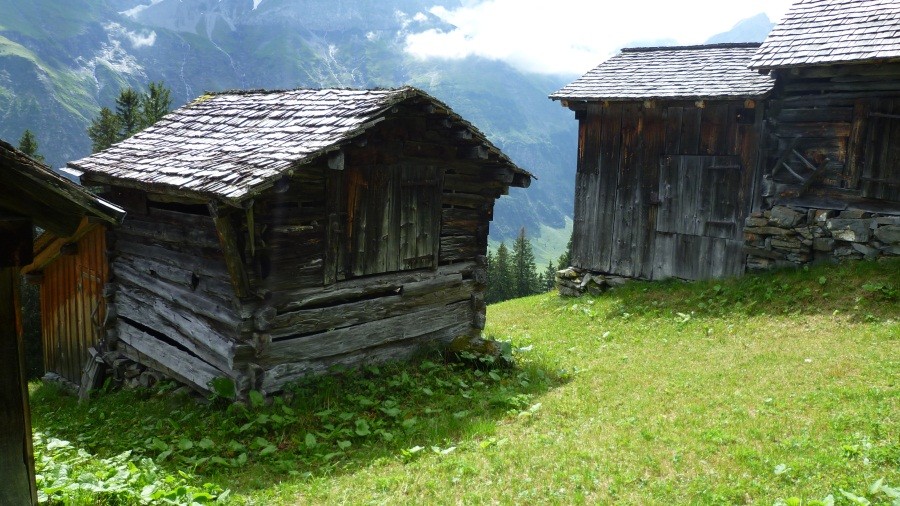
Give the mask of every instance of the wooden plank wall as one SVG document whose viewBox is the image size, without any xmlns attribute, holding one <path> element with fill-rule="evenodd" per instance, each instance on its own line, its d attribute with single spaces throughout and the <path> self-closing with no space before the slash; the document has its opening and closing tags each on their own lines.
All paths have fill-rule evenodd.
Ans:
<svg viewBox="0 0 900 506">
<path fill-rule="evenodd" d="M 741 183 L 736 196 L 741 210 L 735 218 L 740 224 L 752 208 L 758 156 L 758 133 L 761 127 L 762 111 L 760 104 L 741 101 L 701 102 L 610 102 L 603 104 L 588 104 L 585 111 L 579 111 L 579 155 L 576 182 L 575 215 L 572 264 L 576 267 L 623 276 L 650 279 L 667 276 L 668 272 L 654 272 L 654 265 L 658 240 L 657 217 L 659 203 L 660 165 L 666 155 L 738 156 L 742 166 Z M 737 225 L 734 239 L 738 239 L 743 227 Z"/>
<path fill-rule="evenodd" d="M 115 335 L 120 340 L 119 350 L 134 359 L 179 379 L 204 392 L 211 376 L 230 377 L 240 386 L 245 389 L 251 381 L 244 366 L 253 355 L 253 346 L 241 341 L 252 328 L 249 314 L 241 314 L 242 306 L 237 298 L 225 263 L 213 220 L 205 204 L 152 201 L 160 197 L 117 188 L 110 198 L 125 205 L 129 213 L 124 223 L 112 232 L 110 263 L 115 285 L 114 303 L 116 312 Z"/>
<path fill-rule="evenodd" d="M 767 121 L 769 134 L 766 139 L 767 156 L 763 172 L 773 187 L 766 194 L 776 203 L 828 208 L 842 207 L 850 203 L 880 211 L 886 202 L 900 203 L 900 154 L 897 147 L 900 142 L 900 64 L 834 66 L 792 70 L 778 74 L 779 88 L 768 108 Z M 791 152 L 792 147 L 815 167 L 822 169 L 816 172 Z M 792 170 L 786 170 L 782 164 L 787 164 Z M 808 184 L 804 184 L 809 177 L 814 177 Z"/>
<path fill-rule="evenodd" d="M 105 227 L 97 225 L 74 243 L 62 247 L 60 255 L 43 269 L 41 285 L 42 339 L 45 371 L 55 373 L 75 384 L 80 384 L 82 369 L 90 356 L 88 349 L 98 343 L 101 337 L 101 326 L 106 314 L 106 305 L 103 296 L 103 287 L 107 283 L 109 270 L 106 254 Z"/>
</svg>

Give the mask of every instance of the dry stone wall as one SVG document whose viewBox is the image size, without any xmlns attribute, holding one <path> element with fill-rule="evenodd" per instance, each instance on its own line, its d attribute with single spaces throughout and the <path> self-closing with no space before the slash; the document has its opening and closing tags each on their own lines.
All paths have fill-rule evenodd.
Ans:
<svg viewBox="0 0 900 506">
<path fill-rule="evenodd" d="M 874 260 L 879 257 L 900 255 L 900 216 L 881 214 L 851 209 L 841 211 L 774 206 L 771 210 L 753 212 L 746 220 L 744 231 L 745 251 L 748 255 L 747 269 L 751 271 L 788 266 L 798 266 L 813 262 L 864 259 Z"/>
</svg>

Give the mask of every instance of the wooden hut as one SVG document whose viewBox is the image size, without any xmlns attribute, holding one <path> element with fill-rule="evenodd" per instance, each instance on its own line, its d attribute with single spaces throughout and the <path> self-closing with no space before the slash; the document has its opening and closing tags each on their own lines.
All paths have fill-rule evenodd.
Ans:
<svg viewBox="0 0 900 506">
<path fill-rule="evenodd" d="M 742 224 L 753 207 L 757 190 L 758 142 L 764 115 L 763 99 L 773 88 L 773 79 L 747 68 L 759 44 L 717 44 L 713 45 L 626 49 L 551 96 L 575 112 L 579 125 L 579 134 L 572 258 L 572 267 L 597 274 L 646 279 L 680 278 L 693 279 L 732 275 L 744 272 Z"/>
<path fill-rule="evenodd" d="M 109 245 L 114 303 L 110 304 L 109 330 L 121 354 L 204 391 L 216 378 L 233 381 L 239 393 L 252 389 L 273 393 L 300 376 L 326 371 L 331 367 L 405 358 L 427 345 L 446 346 L 453 340 L 477 337 L 484 325 L 485 252 L 494 201 L 511 186 L 528 187 L 531 175 L 516 166 L 477 130 L 445 105 L 417 89 L 405 88 L 386 90 L 310 90 L 231 92 L 206 95 L 170 114 L 154 126 L 102 152 L 69 164 L 87 184 L 103 186 L 103 195 L 129 210 L 129 220 L 112 232 Z"/>
<path fill-rule="evenodd" d="M 121 210 L 99 199 L 31 159 L 5 142 L 0 141 L 0 235 L 4 238 L 0 242 L 0 428 L 0 504 L 37 504 L 27 388 L 24 378 L 24 359 L 19 296 L 20 268 L 32 261 L 33 226 L 38 226 L 60 236 L 74 235 L 86 218 L 110 222 L 120 221 L 124 214 Z"/>
<path fill-rule="evenodd" d="M 754 55 L 750 67 L 775 78 L 778 86 L 766 108 L 767 134 L 762 143 L 766 153 L 762 169 L 764 203 L 748 225 L 747 244 L 752 267 L 801 263 L 822 258 L 870 258 L 890 254 L 900 254 L 900 110 L 900 0 L 803 0 L 796 2 Z"/>
</svg>

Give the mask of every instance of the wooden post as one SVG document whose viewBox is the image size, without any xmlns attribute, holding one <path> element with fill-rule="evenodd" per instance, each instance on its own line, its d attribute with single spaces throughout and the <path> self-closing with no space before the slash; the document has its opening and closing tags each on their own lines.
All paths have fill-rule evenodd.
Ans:
<svg viewBox="0 0 900 506">
<path fill-rule="evenodd" d="M 32 238 L 32 224 L 28 218 L 0 218 L 0 233 L 6 246 L 0 254 L 0 504 L 21 505 L 37 504 L 32 437 L 25 371 L 19 296 L 19 267 L 30 262 L 30 254 Z M 13 246 L 27 245 L 27 249 Z"/>
<path fill-rule="evenodd" d="M 216 201 L 210 201 L 208 205 L 209 210 L 215 224 L 217 233 L 231 281 L 237 297 L 241 299 L 247 298 L 250 294 L 248 275 L 244 267 L 241 253 L 237 243 L 237 235 L 229 215 L 221 211 Z"/>
</svg>

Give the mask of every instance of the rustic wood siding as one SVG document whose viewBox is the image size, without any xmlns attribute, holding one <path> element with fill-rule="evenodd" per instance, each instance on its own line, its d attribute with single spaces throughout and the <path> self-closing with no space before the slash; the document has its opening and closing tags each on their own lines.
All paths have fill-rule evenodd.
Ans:
<svg viewBox="0 0 900 506">
<path fill-rule="evenodd" d="M 255 254 L 269 257 L 271 281 L 262 281 L 258 259 L 250 284 L 266 289 L 263 301 L 246 303 L 253 307 L 255 332 L 261 338 L 255 362 L 262 370 L 258 387 L 270 393 L 302 375 L 327 371 L 330 366 L 405 358 L 431 343 L 443 346 L 459 337 L 476 336 L 484 326 L 485 253 L 493 203 L 512 181 L 513 172 L 498 166 L 493 171 L 473 148 L 470 137 L 452 128 L 441 114 L 427 115 L 412 106 L 399 108 L 397 116 L 369 132 L 365 141 L 346 148 L 341 155 L 342 171 L 323 164 L 302 169 L 303 185 L 291 179 L 288 190 L 256 199 L 254 217 L 255 227 L 264 231 Z M 293 231 L 281 239 L 274 231 Z"/>
<path fill-rule="evenodd" d="M 246 383 L 244 369 L 252 354 L 252 343 L 244 342 L 251 327 L 242 316 L 212 218 L 202 205 L 143 202 L 137 197 L 138 203 L 129 207 L 130 214 L 123 224 L 114 230 L 114 243 L 111 248 L 111 269 L 115 280 L 116 334 L 122 342 L 119 349 L 135 360 L 151 365 L 200 389 L 205 389 L 210 375 L 228 377 Z"/>
<path fill-rule="evenodd" d="M 765 195 L 777 203 L 829 208 L 842 206 L 849 202 L 876 210 L 884 209 L 886 205 L 895 209 L 900 201 L 900 154 L 896 147 L 900 141 L 900 64 L 868 65 L 863 64 L 779 71 L 779 93 L 771 102 L 768 114 L 767 156 L 763 167 L 769 186 Z"/>
<path fill-rule="evenodd" d="M 98 343 L 101 337 L 101 326 L 106 314 L 106 307 L 102 292 L 108 279 L 109 271 L 106 254 L 105 228 L 97 225 L 72 245 L 64 248 L 66 252 L 44 268 L 41 289 L 42 335 L 45 370 L 59 375 L 75 384 L 80 384 L 82 369 L 89 357 L 88 349 Z"/>
<path fill-rule="evenodd" d="M 742 101 L 713 101 L 702 103 L 670 101 L 661 103 L 617 102 L 590 105 L 580 114 L 578 171 L 576 177 L 575 217 L 572 264 L 577 267 L 624 276 L 652 279 L 674 276 L 693 279 L 739 273 L 743 265 L 740 250 L 721 241 L 740 241 L 743 220 L 752 208 L 758 155 L 758 132 L 761 127 L 762 107 Z M 708 180 L 701 189 L 700 178 L 713 174 L 708 171 L 691 176 L 690 172 L 700 170 L 698 165 L 668 164 L 674 157 L 681 161 L 688 157 L 732 157 L 728 165 L 737 165 L 722 182 L 728 182 L 727 190 L 719 188 L 713 197 L 702 193 L 710 187 Z M 703 229 L 683 230 L 676 228 L 689 208 L 714 213 L 703 219 Z M 718 266 L 697 267 L 686 264 L 697 261 L 694 250 L 708 251 Z M 696 176 L 695 184 L 687 181 Z"/>
</svg>

